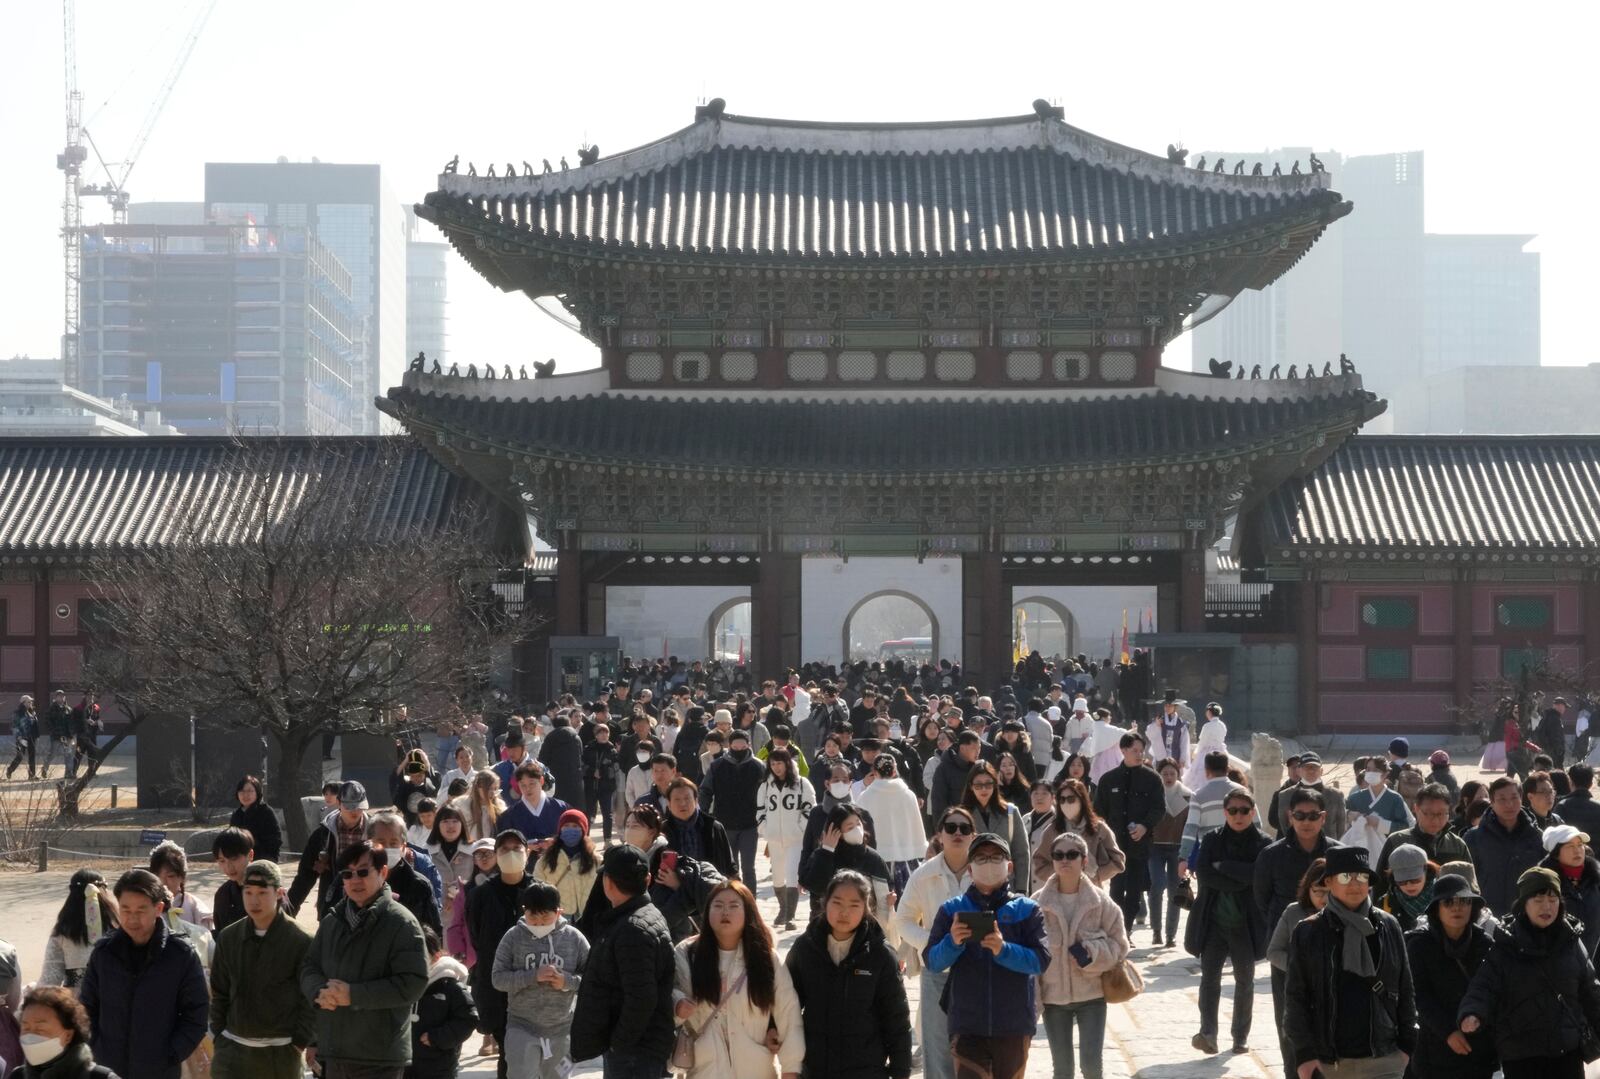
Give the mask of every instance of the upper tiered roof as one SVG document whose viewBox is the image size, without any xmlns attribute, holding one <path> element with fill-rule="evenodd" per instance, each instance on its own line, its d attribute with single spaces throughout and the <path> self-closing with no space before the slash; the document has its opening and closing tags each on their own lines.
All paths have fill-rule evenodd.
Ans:
<svg viewBox="0 0 1600 1079">
<path fill-rule="evenodd" d="M 536 292 L 545 287 L 509 263 L 505 256 L 552 254 L 608 259 L 835 266 L 1150 260 L 1239 251 L 1236 245 L 1270 235 L 1274 241 L 1254 251 L 1257 266 L 1245 284 L 1260 288 L 1293 264 L 1327 225 L 1352 209 L 1330 186 L 1327 173 L 1259 177 L 1205 172 L 1099 138 L 1063 122 L 1060 110 L 1040 103 L 1033 114 L 985 120 L 929 123 L 814 123 L 729 115 L 716 104 L 699 109 L 695 123 L 658 141 L 566 171 L 507 178 L 445 173 L 418 212 L 444 229 L 460 252 L 494 283 Z"/>
</svg>

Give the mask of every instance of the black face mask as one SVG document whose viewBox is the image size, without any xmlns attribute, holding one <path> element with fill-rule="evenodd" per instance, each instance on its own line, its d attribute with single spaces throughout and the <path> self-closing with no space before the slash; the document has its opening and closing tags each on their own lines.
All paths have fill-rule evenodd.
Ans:
<svg viewBox="0 0 1600 1079">
<path fill-rule="evenodd" d="M 742 762 L 750 757 L 750 749 L 733 749 L 728 751 L 729 755 L 736 761 Z"/>
</svg>

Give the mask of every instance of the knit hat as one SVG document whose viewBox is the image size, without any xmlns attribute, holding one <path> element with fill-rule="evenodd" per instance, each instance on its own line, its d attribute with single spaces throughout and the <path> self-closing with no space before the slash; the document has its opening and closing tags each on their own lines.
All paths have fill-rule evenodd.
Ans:
<svg viewBox="0 0 1600 1079">
<path fill-rule="evenodd" d="M 1477 880 L 1475 866 L 1471 861 L 1462 860 L 1444 863 L 1441 867 L 1441 877 L 1452 875 L 1458 876 L 1466 880 L 1473 889 L 1477 889 Z"/>
<path fill-rule="evenodd" d="M 1391 740 L 1388 747 L 1389 752 L 1399 757 L 1406 757 L 1409 753 L 1409 744 L 1408 740 L 1402 737 L 1398 737 Z"/>
<path fill-rule="evenodd" d="M 1590 840 L 1590 836 L 1572 825 L 1562 824 L 1546 829 L 1542 837 L 1544 849 L 1548 852 L 1552 852 L 1574 839 L 1581 839 L 1586 845 Z"/>
<path fill-rule="evenodd" d="M 1398 846 L 1391 852 L 1388 867 L 1395 882 L 1400 883 L 1426 878 L 1426 853 L 1418 846 L 1407 843 Z"/>
<path fill-rule="evenodd" d="M 589 833 L 590 823 L 586 814 L 576 808 L 569 808 L 560 817 L 558 823 L 558 831 L 570 823 L 579 826 L 585 835 Z"/>
<path fill-rule="evenodd" d="M 1553 893 L 1559 897 L 1561 893 L 1561 886 L 1559 878 L 1553 870 L 1541 866 L 1528 869 L 1522 873 L 1517 882 L 1517 896 L 1514 907 L 1519 911 L 1528 899 L 1546 893 Z"/>
<path fill-rule="evenodd" d="M 728 709 L 720 708 L 715 711 L 713 718 L 713 725 L 720 725 L 725 722 L 731 725 L 733 720 L 732 714 Z"/>
<path fill-rule="evenodd" d="M 1428 759 L 1429 764 L 1434 767 L 1448 767 L 1450 764 L 1450 757 L 1447 751 L 1440 749 L 1432 752 Z"/>
<path fill-rule="evenodd" d="M 1368 851 L 1365 847 L 1357 846 L 1329 847 L 1326 853 L 1326 872 L 1329 877 L 1339 873 L 1356 872 L 1370 874 L 1371 870 Z"/>
</svg>

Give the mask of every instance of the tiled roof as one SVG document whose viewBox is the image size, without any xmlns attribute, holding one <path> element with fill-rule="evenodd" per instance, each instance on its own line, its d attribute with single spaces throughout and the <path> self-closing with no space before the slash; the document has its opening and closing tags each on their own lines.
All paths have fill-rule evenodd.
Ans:
<svg viewBox="0 0 1600 1079">
<path fill-rule="evenodd" d="M 577 250 L 811 261 L 862 258 L 896 260 L 1153 254 L 1257 226 L 1312 222 L 1318 229 L 1351 208 L 1327 184 L 1327 174 L 1250 178 L 1202 172 L 1096 138 L 1049 115 L 942 125 L 821 125 L 725 116 L 701 121 L 656 143 L 568 172 L 514 179 L 446 175 L 417 212 L 447 228 L 470 230 L 487 215 L 545 246 Z"/>
<path fill-rule="evenodd" d="M 1214 457 L 1302 433 L 1362 422 L 1378 411 L 1374 395 L 1362 391 L 1300 400 L 1224 401 L 1156 394 L 1110 398 L 985 399 L 974 397 L 886 403 L 783 399 L 670 399 L 614 394 L 512 401 L 471 399 L 402 387 L 392 390 L 383 406 L 415 432 L 445 431 L 492 448 L 591 463 L 771 473 L 922 474 L 1051 470 L 1088 466 L 1112 467 L 1183 457 Z"/>
<path fill-rule="evenodd" d="M 315 482 L 333 482 L 355 493 L 367 490 L 372 468 L 385 468 L 380 480 L 381 499 L 370 511 L 370 534 L 374 543 L 434 533 L 453 524 L 463 528 L 479 517 L 457 517 L 483 495 L 470 481 L 450 472 L 411 439 L 349 438 L 315 440 L 289 437 L 256 440 L 276 451 L 270 468 L 246 474 L 233 465 L 233 441 L 227 437 L 0 438 L 0 554 L 14 558 L 160 546 L 178 541 L 196 520 L 196 508 L 210 508 L 196 536 L 205 542 L 233 543 L 247 535 L 241 514 L 225 512 L 244 505 L 244 491 L 256 481 L 275 484 L 274 506 L 288 508 Z M 494 526 L 501 536 L 516 534 L 505 509 L 498 512 Z"/>
<path fill-rule="evenodd" d="M 1310 476 L 1277 489 L 1264 506 L 1269 558 L 1297 548 L 1382 548 L 1386 550 L 1513 549 L 1600 550 L 1600 439 L 1585 437 L 1423 436 L 1356 436 L 1344 442 Z"/>
</svg>

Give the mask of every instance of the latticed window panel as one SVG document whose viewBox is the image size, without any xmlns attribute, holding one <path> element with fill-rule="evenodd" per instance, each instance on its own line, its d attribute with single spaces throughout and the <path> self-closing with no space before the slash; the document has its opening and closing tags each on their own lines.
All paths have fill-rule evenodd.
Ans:
<svg viewBox="0 0 1600 1079">
<path fill-rule="evenodd" d="M 1411 653 L 1408 647 L 1368 647 L 1365 654 L 1365 663 L 1366 677 L 1370 680 L 1408 680 L 1411 676 Z"/>
<path fill-rule="evenodd" d="M 889 380 L 902 381 L 922 380 L 926 377 L 927 361 L 925 354 L 919 351 L 894 351 L 889 353 L 886 360 L 886 373 Z"/>
<path fill-rule="evenodd" d="M 627 354 L 625 368 L 628 379 L 635 382 L 653 382 L 660 381 L 663 375 L 664 365 L 661 354 L 652 352 L 636 352 Z"/>
<path fill-rule="evenodd" d="M 674 380 L 681 382 L 692 382 L 703 381 L 708 378 L 710 371 L 710 358 L 705 352 L 679 352 L 674 357 Z"/>
<path fill-rule="evenodd" d="M 844 351 L 839 355 L 838 364 L 839 378 L 844 381 L 865 381 L 877 378 L 877 357 L 871 351 Z"/>
<path fill-rule="evenodd" d="M 1547 653 L 1544 648 L 1501 648 L 1501 676 L 1508 680 L 1520 679 L 1524 665 L 1531 671 L 1537 671 L 1547 664 Z"/>
<path fill-rule="evenodd" d="M 1513 597 L 1498 600 L 1496 604 L 1496 625 L 1506 629 L 1547 629 L 1552 619 L 1551 600 L 1547 597 Z"/>
<path fill-rule="evenodd" d="M 793 381 L 821 381 L 826 379 L 828 372 L 828 361 L 825 353 L 818 351 L 800 351 L 789 354 L 787 365 L 789 378 Z"/>
<path fill-rule="evenodd" d="M 720 363 L 721 378 L 731 382 L 749 382 L 755 379 L 757 371 L 757 358 L 755 353 L 746 351 L 731 351 L 723 354 Z"/>
<path fill-rule="evenodd" d="M 1361 603 L 1361 620 L 1364 627 L 1383 630 L 1404 630 L 1414 628 L 1417 620 L 1417 601 L 1411 597 L 1370 597 Z"/>
<path fill-rule="evenodd" d="M 1052 362 L 1055 379 L 1063 381 L 1077 381 L 1086 379 L 1089 368 L 1089 358 L 1086 352 L 1075 351 L 1061 351 L 1054 354 Z"/>
<path fill-rule="evenodd" d="M 1041 378 L 1043 371 L 1043 360 L 1040 353 L 1032 351 L 1012 351 L 1006 355 L 1006 378 L 1012 381 L 1036 381 Z"/>
<path fill-rule="evenodd" d="M 1102 380 L 1116 382 L 1132 381 L 1137 373 L 1137 359 L 1131 352 L 1104 352 L 1099 360 Z"/>
<path fill-rule="evenodd" d="M 971 381 L 975 377 L 976 365 L 974 353 L 966 351 L 940 351 L 935 358 L 935 375 L 940 381 L 957 382 Z"/>
</svg>

